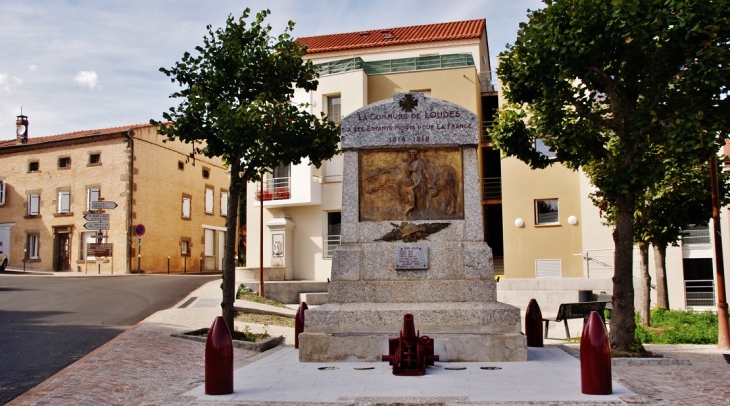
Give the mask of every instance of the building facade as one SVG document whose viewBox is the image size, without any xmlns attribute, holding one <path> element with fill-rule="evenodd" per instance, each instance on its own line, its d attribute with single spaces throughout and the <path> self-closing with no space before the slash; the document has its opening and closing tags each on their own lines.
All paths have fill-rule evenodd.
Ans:
<svg viewBox="0 0 730 406">
<path fill-rule="evenodd" d="M 550 310 L 567 301 L 578 301 L 578 290 L 605 291 L 610 294 L 613 269 L 612 229 L 603 225 L 599 211 L 588 199 L 593 187 L 581 171 L 573 171 L 559 164 L 540 170 L 533 170 L 517 159 L 504 157 L 492 144 L 488 134 L 501 100 L 493 85 L 494 74 L 490 65 L 485 19 L 298 38 L 308 48 L 306 58 L 320 67 L 319 88 L 312 92 L 296 92 L 294 102 L 308 104 L 312 114 L 324 113 L 334 122 L 371 103 L 392 98 L 393 93 L 416 92 L 455 103 L 475 113 L 481 122 L 480 178 L 482 187 L 485 239 L 493 250 L 495 271 L 502 279 L 498 292 L 500 301 L 523 306 L 542 289 L 546 306 Z M 260 263 L 259 248 L 263 242 L 263 264 L 273 279 L 325 281 L 330 277 L 331 254 L 338 244 L 342 190 L 342 158 L 337 156 L 317 169 L 306 162 L 274 168 L 262 184 L 249 184 L 247 198 L 248 266 L 257 269 Z M 702 227 L 690 231 L 693 237 L 684 239 L 680 247 L 669 249 L 666 256 L 671 308 L 711 309 L 714 305 L 714 279 L 708 271 L 713 261 L 708 230 Z M 544 154 L 552 155 L 547 146 L 537 145 Z M 635 285 L 640 286 L 637 256 Z M 260 196 L 264 203 L 263 220 L 260 215 Z M 642 296 L 637 288 L 637 304 Z"/>
<path fill-rule="evenodd" d="M 9 255 L 9 265 L 31 270 L 83 272 L 87 273 L 186 272 L 216 271 L 221 269 L 227 206 L 228 173 L 219 159 L 211 159 L 192 153 L 191 146 L 177 141 L 165 142 L 153 126 L 146 124 L 70 133 L 44 137 L 28 137 L 28 117 L 18 116 L 18 139 L 0 143 L 0 249 Z"/>
</svg>

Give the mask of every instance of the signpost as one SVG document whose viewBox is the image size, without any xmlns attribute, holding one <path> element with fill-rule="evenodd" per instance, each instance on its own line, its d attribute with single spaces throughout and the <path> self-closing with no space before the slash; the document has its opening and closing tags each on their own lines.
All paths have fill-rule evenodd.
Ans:
<svg viewBox="0 0 730 406">
<path fill-rule="evenodd" d="M 110 214 L 103 214 L 89 213 L 84 216 L 84 219 L 88 221 L 103 222 L 109 222 L 110 220 Z"/>
<path fill-rule="evenodd" d="M 142 224 L 137 224 L 134 228 L 134 232 L 138 237 L 138 251 L 137 272 L 141 274 L 140 267 L 141 254 L 142 236 L 144 234 L 146 230 L 144 225 Z"/>
<path fill-rule="evenodd" d="M 84 228 L 88 230 L 109 230 L 109 222 L 88 222 L 84 224 Z"/>
<path fill-rule="evenodd" d="M 92 201 L 91 204 L 91 210 L 99 210 L 114 209 L 119 206 L 118 205 L 118 204 L 112 201 L 103 201 L 100 200 L 96 201 Z"/>
</svg>

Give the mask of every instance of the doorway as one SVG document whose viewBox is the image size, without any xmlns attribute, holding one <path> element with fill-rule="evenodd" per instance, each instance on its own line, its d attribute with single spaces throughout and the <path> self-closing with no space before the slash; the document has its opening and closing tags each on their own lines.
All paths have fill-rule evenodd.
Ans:
<svg viewBox="0 0 730 406">
<path fill-rule="evenodd" d="M 67 233 L 57 233 L 55 239 L 55 245 L 54 250 L 56 253 L 55 263 L 56 265 L 54 269 L 56 271 L 62 272 L 63 271 L 70 271 L 70 235 Z"/>
</svg>

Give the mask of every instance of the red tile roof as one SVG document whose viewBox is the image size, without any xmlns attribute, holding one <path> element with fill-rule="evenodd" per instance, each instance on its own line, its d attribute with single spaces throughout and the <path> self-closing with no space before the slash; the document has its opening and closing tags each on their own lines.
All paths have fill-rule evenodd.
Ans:
<svg viewBox="0 0 730 406">
<path fill-rule="evenodd" d="M 389 46 L 467 39 L 479 39 L 486 30 L 486 19 L 463 21 L 395 28 L 371 30 L 356 32 L 306 37 L 297 38 L 297 42 L 307 45 L 307 53 L 311 54 L 338 51 Z"/>
<path fill-rule="evenodd" d="M 148 124 L 139 124 L 101 129 L 87 130 L 49 136 L 37 137 L 29 136 L 26 145 L 39 144 L 49 142 L 57 141 L 101 135 L 113 134 L 125 131 L 152 126 Z M 10 146 L 18 145 L 16 139 L 6 140 L 0 141 L 0 148 Z"/>
</svg>

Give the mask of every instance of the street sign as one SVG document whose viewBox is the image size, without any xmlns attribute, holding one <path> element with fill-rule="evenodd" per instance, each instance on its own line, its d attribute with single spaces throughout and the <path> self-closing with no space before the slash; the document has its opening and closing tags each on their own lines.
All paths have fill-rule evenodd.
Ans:
<svg viewBox="0 0 730 406">
<path fill-rule="evenodd" d="M 92 201 L 91 204 L 91 210 L 115 209 L 118 205 L 118 204 L 112 201 Z"/>
<path fill-rule="evenodd" d="M 92 221 L 109 222 L 110 220 L 110 214 L 97 214 L 92 213 L 84 215 L 84 219 L 88 221 Z"/>
<path fill-rule="evenodd" d="M 84 228 L 88 230 L 109 230 L 109 222 L 88 222 L 84 224 Z"/>
<path fill-rule="evenodd" d="M 138 245 L 141 246 L 142 242 L 142 237 L 138 237 Z"/>
<path fill-rule="evenodd" d="M 112 252 L 113 244 L 111 243 L 88 243 L 87 246 L 87 255 L 91 256 L 100 257 L 108 257 L 112 256 Z"/>
<path fill-rule="evenodd" d="M 144 235 L 144 234 L 146 230 L 144 225 L 143 224 L 139 224 L 135 226 L 134 231 L 135 235 L 140 236 Z"/>
</svg>

